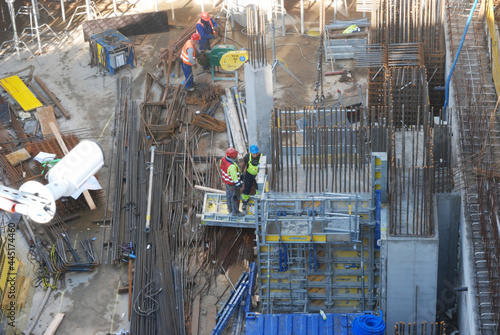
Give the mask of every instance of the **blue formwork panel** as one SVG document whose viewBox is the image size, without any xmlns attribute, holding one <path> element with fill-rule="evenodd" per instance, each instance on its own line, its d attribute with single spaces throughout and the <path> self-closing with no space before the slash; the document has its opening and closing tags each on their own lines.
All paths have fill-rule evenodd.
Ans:
<svg viewBox="0 0 500 335">
<path fill-rule="evenodd" d="M 353 319 L 364 314 L 356 313 L 336 313 L 326 314 L 326 319 L 325 321 L 319 313 L 313 314 L 260 314 L 248 313 L 246 320 L 246 335 L 336 335 L 352 335 L 351 326 Z"/>
</svg>

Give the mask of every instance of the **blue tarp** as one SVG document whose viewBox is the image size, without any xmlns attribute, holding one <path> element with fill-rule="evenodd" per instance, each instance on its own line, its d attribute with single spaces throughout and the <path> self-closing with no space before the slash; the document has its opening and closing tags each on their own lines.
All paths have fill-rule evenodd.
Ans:
<svg viewBox="0 0 500 335">
<path fill-rule="evenodd" d="M 342 313 L 326 314 L 326 319 L 325 321 L 319 313 L 311 314 L 260 314 L 248 313 L 246 320 L 246 335 L 338 335 L 352 335 L 351 325 L 354 318 L 364 314 L 358 313 Z"/>
</svg>

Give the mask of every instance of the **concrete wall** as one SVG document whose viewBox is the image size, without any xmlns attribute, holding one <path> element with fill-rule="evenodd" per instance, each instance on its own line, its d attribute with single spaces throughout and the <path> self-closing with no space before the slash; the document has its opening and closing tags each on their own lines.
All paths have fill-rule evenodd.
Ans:
<svg viewBox="0 0 500 335">
<path fill-rule="evenodd" d="M 386 317 L 387 329 L 393 329 L 396 322 L 415 322 L 419 324 L 425 321 L 435 321 L 436 313 L 437 274 L 439 241 L 437 234 L 433 237 L 399 237 L 389 236 L 385 242 L 387 246 L 387 295 L 386 302 L 387 306 Z"/>
<path fill-rule="evenodd" d="M 458 235 L 460 227 L 461 213 L 461 199 L 460 194 L 456 193 L 436 194 L 439 237 L 439 258 L 438 262 L 437 309 L 438 314 L 443 312 L 455 306 L 456 300 L 456 296 L 454 288 L 457 286 L 458 246 Z"/>
<path fill-rule="evenodd" d="M 467 287 L 467 291 L 457 292 L 457 314 L 458 324 L 461 334 L 466 334 L 471 335 L 480 334 L 479 325 L 479 319 L 477 301 L 478 299 L 476 298 L 477 292 L 475 285 L 476 280 L 475 275 L 474 259 L 472 241 L 470 226 L 466 222 L 462 211 L 461 215 L 460 230 L 459 258 L 458 281 L 458 287 Z M 465 206 L 464 199 L 461 203 L 462 209 Z"/>
<path fill-rule="evenodd" d="M 256 69 L 249 63 L 244 63 L 245 77 L 245 87 L 247 111 L 247 125 L 249 141 L 249 146 L 253 144 L 257 144 L 261 153 L 270 157 L 271 151 L 270 142 L 271 124 L 271 115 L 273 107 L 273 91 L 272 72 L 271 65 Z"/>
</svg>

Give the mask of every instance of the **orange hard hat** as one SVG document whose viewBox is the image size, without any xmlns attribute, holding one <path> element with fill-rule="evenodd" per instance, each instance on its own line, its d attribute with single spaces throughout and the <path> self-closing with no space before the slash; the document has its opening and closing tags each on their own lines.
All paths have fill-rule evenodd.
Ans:
<svg viewBox="0 0 500 335">
<path fill-rule="evenodd" d="M 192 40 L 197 41 L 201 39 L 201 37 L 199 33 L 196 33 L 192 34 L 191 38 Z"/>
<path fill-rule="evenodd" d="M 210 16 L 208 12 L 207 11 L 203 11 L 200 16 L 201 16 L 201 19 L 205 21 L 208 21 L 210 18 Z"/>
<path fill-rule="evenodd" d="M 226 151 L 226 156 L 230 158 L 236 158 L 238 155 L 238 151 L 234 148 L 228 148 Z"/>
</svg>

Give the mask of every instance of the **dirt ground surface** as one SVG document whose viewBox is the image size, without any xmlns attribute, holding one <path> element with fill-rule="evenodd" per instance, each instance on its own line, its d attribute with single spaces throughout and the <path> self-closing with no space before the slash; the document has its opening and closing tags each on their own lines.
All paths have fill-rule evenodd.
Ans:
<svg viewBox="0 0 500 335">
<path fill-rule="evenodd" d="M 146 73 L 153 71 L 159 75 L 160 70 L 156 69 L 160 52 L 180 35 L 188 19 L 196 17 L 200 11 L 200 1 L 184 0 L 158 4 L 160 10 L 169 10 L 170 32 L 129 37 L 136 49 L 136 66 L 132 70 L 128 65 L 113 76 L 108 74 L 104 75 L 88 65 L 90 61 L 88 43 L 84 42 L 81 24 L 84 16 L 76 16 L 66 34 L 62 34 L 78 3 L 66 3 L 66 22 L 62 22 L 59 2 L 38 1 L 54 15 L 55 21 L 42 10 L 41 22 L 49 24 L 60 37 L 61 41 L 50 35 L 42 37 L 43 56 L 38 55 L 38 46 L 28 38 L 23 39 L 28 47 L 36 56 L 32 57 L 28 51 L 22 51 L 19 59 L 15 53 L 4 53 L 0 59 L 0 78 L 7 77 L 31 65 L 35 67 L 35 75 L 40 76 L 72 116 L 70 120 L 58 119 L 61 132 L 77 132 L 80 139 L 92 139 L 98 141 L 107 155 L 111 150 L 116 81 L 123 76 L 133 77 L 133 99 L 142 100 Z M 66 314 L 56 334 L 101 335 L 125 333 L 129 328 L 127 294 L 118 294 L 118 288 L 127 284 L 127 263 L 117 264 L 102 264 L 92 273 L 72 273 L 65 276 L 65 286 L 52 293 L 33 334 L 38 335 L 43 333 L 58 311 Z M 276 43 L 276 55 L 290 71 L 302 81 L 302 86 L 279 66 L 276 70 L 278 82 L 274 86 L 275 107 L 295 107 L 299 109 L 312 105 L 316 95 L 314 88 L 318 76 L 317 61 L 318 37 L 298 34 L 293 24 L 300 29 L 300 10 L 298 1 L 286 1 L 284 6 L 288 9 L 286 37 L 277 30 Z M 366 71 L 353 68 L 353 60 L 344 60 L 333 63 L 323 63 L 323 71 L 351 70 L 352 80 L 346 83 L 339 82 L 340 75 L 324 76 L 325 106 L 331 106 L 339 103 L 339 89 L 342 96 L 342 105 L 359 104 L 358 83 L 366 99 Z M 215 314 L 229 294 L 231 285 L 224 273 L 220 273 L 208 294 L 201 297 L 199 334 L 209 334 L 215 325 Z M 79 212 L 80 218 L 68 224 L 71 239 L 92 238 L 99 254 L 101 255 L 102 227 L 91 222 L 103 218 L 105 203 L 96 210 Z M 18 314 L 16 322 L 20 330 L 24 330 L 34 315 L 44 293 L 41 287 L 37 287 L 33 295 L 33 301 Z M 118 2 L 118 11 L 127 14 L 154 10 L 154 2 L 125 2 Z M 305 1 L 305 28 L 310 29 L 318 27 L 318 3 Z M 237 23 L 228 33 L 226 43 L 246 48 L 248 40 Z M 5 2 L 1 2 L 0 42 L 11 39 L 12 35 L 9 28 L 8 10 Z M 217 155 L 222 155 L 228 145 L 226 134 L 217 134 L 215 146 L 200 144 L 200 151 L 215 150 Z M 337 20 L 346 20 L 344 1 L 335 1 L 329 4 L 326 14 L 327 24 L 334 20 L 334 5 L 338 8 Z M 95 3 L 105 18 L 113 15 L 112 3 L 103 1 Z M 230 279 L 234 284 L 247 264 L 240 264 L 227 270 Z M 99 173 L 104 193 L 108 192 L 107 177 L 109 172 L 106 164 Z M 195 83 L 211 82 L 210 76 L 199 69 L 195 71 Z M 354 1 L 348 1 L 349 20 L 362 17 L 361 13 L 355 13 Z M 27 245 L 20 234 L 17 239 L 19 255 L 27 253 Z M 271 39 L 268 32 L 267 39 L 267 60 L 272 64 Z M 26 17 L 20 16 L 17 25 L 18 31 L 30 24 Z M 244 92 L 244 72 L 240 69 L 239 88 Z M 212 10 L 213 2 L 205 2 L 205 7 L 216 15 L 220 10 Z M 234 81 L 218 81 L 221 86 L 230 87 L 235 85 Z M 170 84 L 180 84 L 184 78 L 171 78 Z M 223 111 L 220 107 L 214 117 L 223 120 Z M 31 276 L 34 281 L 37 275 L 32 272 Z M 174 7 L 175 21 L 171 18 Z"/>
</svg>

